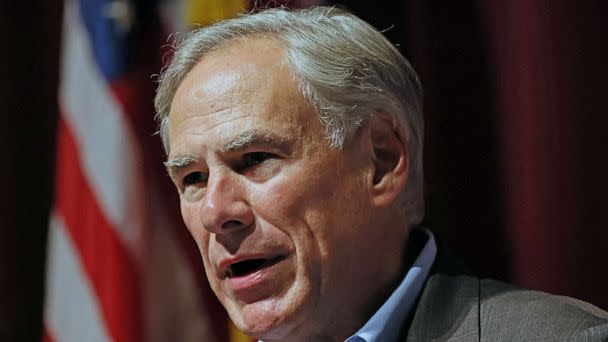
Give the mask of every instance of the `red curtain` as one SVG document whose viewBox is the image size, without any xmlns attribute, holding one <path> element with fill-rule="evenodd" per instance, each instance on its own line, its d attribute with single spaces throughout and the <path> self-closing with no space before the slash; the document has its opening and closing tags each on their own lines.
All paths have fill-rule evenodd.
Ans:
<svg viewBox="0 0 608 342">
<path fill-rule="evenodd" d="M 482 26 L 489 38 L 487 48 L 492 53 L 493 73 L 496 101 L 495 106 L 500 136 L 501 176 L 511 255 L 509 266 L 512 280 L 526 286 L 580 297 L 608 309 L 608 267 L 608 218 L 605 214 L 608 188 L 608 171 L 606 133 L 608 123 L 606 97 L 608 73 L 608 46 L 606 42 L 608 27 L 606 2 L 539 1 L 481 2 L 480 11 L 483 15 Z"/>
<path fill-rule="evenodd" d="M 425 90 L 426 147 L 425 156 L 427 209 L 425 223 L 482 275 L 496 277 L 527 287 L 581 298 L 608 309 L 608 273 L 605 266 L 608 256 L 608 218 L 606 211 L 608 187 L 607 137 L 608 119 L 607 90 L 608 62 L 608 3 L 587 1 L 514 0 L 510 1 L 446 1 L 409 0 L 395 7 L 360 1 L 341 2 L 380 29 L 388 29 L 387 36 L 400 47 L 418 71 Z"/>
<path fill-rule="evenodd" d="M 379 1 L 356 0 L 339 2 L 380 29 L 388 29 L 386 35 L 401 48 L 418 71 L 425 90 L 426 140 L 425 154 L 427 206 L 426 225 L 482 275 L 508 280 L 523 286 L 579 297 L 608 309 L 608 275 L 605 264 L 608 259 L 607 175 L 608 83 L 608 3 L 600 1 L 533 0 L 440 2 L 435 0 Z M 61 2 L 38 1 L 0 1 L 0 39 L 4 48 L 0 58 L 0 96 L 2 107 L 0 130 L 2 195 L 0 199 L 0 340 L 38 340 L 41 332 L 43 277 L 47 222 L 52 189 Z"/>
</svg>

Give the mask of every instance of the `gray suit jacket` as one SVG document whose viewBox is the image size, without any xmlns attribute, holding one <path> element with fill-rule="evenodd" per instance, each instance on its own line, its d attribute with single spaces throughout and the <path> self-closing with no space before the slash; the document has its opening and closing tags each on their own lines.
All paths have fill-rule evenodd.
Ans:
<svg viewBox="0 0 608 342">
<path fill-rule="evenodd" d="M 608 313 L 590 304 L 571 298 L 550 295 L 546 293 L 519 289 L 507 284 L 492 280 L 483 280 L 470 276 L 458 276 L 437 272 L 429 278 L 410 322 L 406 341 L 527 341 L 608 341 Z"/>
</svg>

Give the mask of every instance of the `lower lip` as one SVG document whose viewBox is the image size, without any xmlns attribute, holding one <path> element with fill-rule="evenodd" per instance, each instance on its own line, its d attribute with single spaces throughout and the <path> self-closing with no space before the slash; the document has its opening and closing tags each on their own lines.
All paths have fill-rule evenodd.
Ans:
<svg viewBox="0 0 608 342">
<path fill-rule="evenodd" d="M 243 276 L 233 277 L 227 279 L 236 296 L 241 300 L 246 302 L 250 302 L 261 299 L 267 293 L 272 293 L 273 288 L 277 285 L 276 279 L 273 279 L 273 283 L 269 282 L 280 271 L 279 268 L 284 265 L 286 260 L 283 259 L 270 266 L 249 274 Z"/>
</svg>

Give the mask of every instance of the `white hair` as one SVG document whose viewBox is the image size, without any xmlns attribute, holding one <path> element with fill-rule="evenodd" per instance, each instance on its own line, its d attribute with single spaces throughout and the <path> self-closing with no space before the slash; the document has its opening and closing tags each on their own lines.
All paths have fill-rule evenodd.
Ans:
<svg viewBox="0 0 608 342">
<path fill-rule="evenodd" d="M 275 39 L 282 43 L 286 60 L 305 98 L 311 102 L 317 110 L 332 148 L 341 148 L 365 121 L 377 113 L 382 112 L 392 116 L 394 125 L 404 127 L 407 133 L 408 145 L 409 179 L 405 189 L 406 211 L 411 224 L 417 223 L 422 219 L 424 208 L 422 155 L 423 141 L 422 93 L 420 84 L 415 72 L 405 58 L 379 31 L 349 12 L 333 7 L 315 7 L 301 10 L 270 9 L 225 20 L 190 32 L 177 42 L 172 59 L 159 75 L 159 84 L 155 98 L 156 118 L 160 126 L 160 133 L 166 152 L 169 153 L 168 123 L 171 103 L 178 87 L 190 70 L 207 54 L 243 37 L 254 35 Z"/>
</svg>

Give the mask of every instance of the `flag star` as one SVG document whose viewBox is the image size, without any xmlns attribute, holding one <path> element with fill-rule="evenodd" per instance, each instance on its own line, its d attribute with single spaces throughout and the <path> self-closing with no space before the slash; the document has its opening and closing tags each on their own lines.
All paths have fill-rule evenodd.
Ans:
<svg viewBox="0 0 608 342">
<path fill-rule="evenodd" d="M 128 0 L 113 0 L 105 5 L 104 12 L 105 16 L 113 20 L 115 24 L 118 29 L 119 33 L 123 34 L 128 33 L 131 29 L 133 25 L 134 19 L 134 12 L 132 7 Z"/>
</svg>

